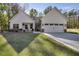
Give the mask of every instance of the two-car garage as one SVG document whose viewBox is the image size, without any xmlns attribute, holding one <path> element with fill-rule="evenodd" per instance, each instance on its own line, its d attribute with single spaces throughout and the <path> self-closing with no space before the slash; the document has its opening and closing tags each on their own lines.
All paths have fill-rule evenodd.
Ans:
<svg viewBox="0 0 79 59">
<path fill-rule="evenodd" d="M 45 15 L 41 20 L 41 28 L 43 31 L 44 32 L 64 32 L 65 28 L 66 30 L 66 25 L 67 21 L 66 23 L 67 19 L 55 6 L 54 8 Z"/>
<path fill-rule="evenodd" d="M 44 32 L 64 32 L 64 25 L 62 24 L 43 24 L 42 28 Z"/>
</svg>

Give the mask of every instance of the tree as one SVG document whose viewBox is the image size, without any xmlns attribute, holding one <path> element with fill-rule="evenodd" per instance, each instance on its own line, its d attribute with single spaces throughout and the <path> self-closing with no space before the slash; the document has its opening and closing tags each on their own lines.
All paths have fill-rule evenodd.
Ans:
<svg viewBox="0 0 79 59">
<path fill-rule="evenodd" d="M 76 13 L 75 9 L 73 9 L 69 11 L 68 15 L 71 16 L 75 16 L 76 14 Z"/>
<path fill-rule="evenodd" d="M 19 9 L 18 8 L 18 4 L 16 3 L 4 3 L 4 5 L 8 7 L 6 11 L 7 11 L 8 21 L 7 20 L 8 24 L 8 31 L 9 29 L 9 21 L 12 17 L 18 13 Z"/>
<path fill-rule="evenodd" d="M 43 13 L 41 12 L 39 12 L 38 16 L 41 17 L 43 17 Z"/>
<path fill-rule="evenodd" d="M 4 5 L 8 7 L 7 11 L 6 9 L 8 16 L 9 19 L 13 17 L 14 15 L 18 13 L 18 4 L 16 3 L 4 3 Z"/>
<path fill-rule="evenodd" d="M 64 12 L 63 15 L 67 17 L 68 16 L 67 12 Z"/>
<path fill-rule="evenodd" d="M 0 3 L 0 12 L 4 13 L 5 10 L 7 10 L 7 6 L 6 6 L 2 3 Z"/>
<path fill-rule="evenodd" d="M 13 16 L 14 15 L 18 13 L 19 9 L 18 8 L 18 4 L 14 4 L 11 9 L 12 11 Z"/>
<path fill-rule="evenodd" d="M 1 27 L 1 31 L 6 30 L 7 30 L 7 19 L 8 19 L 7 15 L 3 14 L 0 13 L 0 15 L 1 19 L 0 17 L 1 22 L 0 20 Z"/>
<path fill-rule="evenodd" d="M 64 13 L 65 16 L 68 17 L 67 26 L 69 28 L 78 28 L 78 24 L 77 11 L 74 9 L 73 9 L 69 11 Z"/>
<path fill-rule="evenodd" d="M 45 16 L 49 11 L 53 10 L 52 9 L 52 6 L 48 6 L 44 11 Z"/>
<path fill-rule="evenodd" d="M 68 16 L 69 14 L 69 24 L 70 28 L 75 28 L 76 26 L 76 22 L 75 24 L 76 18 L 75 20 L 76 12 L 73 8 L 70 12 L 69 10 Z"/>
<path fill-rule="evenodd" d="M 4 4 L 0 3 L 0 28 L 2 32 L 4 30 L 4 26 L 6 26 L 6 19 L 8 18 L 5 17 L 4 10 L 5 12 L 7 8 Z"/>
<path fill-rule="evenodd" d="M 31 9 L 29 13 L 30 16 L 32 17 L 36 17 L 38 13 L 36 9 Z"/>
</svg>

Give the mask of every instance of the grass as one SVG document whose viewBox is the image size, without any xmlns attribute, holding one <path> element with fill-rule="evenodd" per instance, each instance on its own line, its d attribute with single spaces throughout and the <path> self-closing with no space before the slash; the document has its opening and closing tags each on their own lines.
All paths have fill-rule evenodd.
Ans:
<svg viewBox="0 0 79 59">
<path fill-rule="evenodd" d="M 79 55 L 79 53 L 78 53 L 75 51 L 65 46 L 61 45 L 57 42 L 56 41 L 52 41 L 48 40 L 51 39 L 46 36 L 42 34 L 41 34 L 33 41 L 32 42 L 32 43 L 22 51 L 19 55 L 23 56 L 21 55 L 25 56 L 23 55 L 36 56 L 69 56 L 67 55 L 71 56 L 74 55 L 72 56 Z M 57 45 L 57 43 L 58 43 L 58 44 Z"/>
<path fill-rule="evenodd" d="M 55 41 L 51 41 L 51 39 L 45 35 L 41 34 L 26 33 L 4 33 L 3 36 L 1 34 L 0 39 L 0 55 L 5 55 L 5 56 L 9 55 L 13 55 L 17 56 L 15 55 L 24 56 L 74 56 L 77 55 L 75 56 L 79 55 L 79 53 L 78 53 L 75 51 L 67 47 L 62 45 L 59 43 Z"/>
<path fill-rule="evenodd" d="M 33 42 L 34 38 L 39 34 L 27 33 L 6 33 L 4 34 L 3 34 L 6 39 L 7 39 L 8 43 L 9 43 L 13 46 L 17 53 L 18 52 L 19 53 L 20 52 L 31 43 L 32 40 Z"/>
<path fill-rule="evenodd" d="M 67 29 L 67 32 L 74 34 L 79 34 L 79 29 Z"/>
<path fill-rule="evenodd" d="M 17 54 L 13 47 L 11 47 L 11 46 L 7 41 L 1 34 L 0 36 L 0 56 L 13 56 L 17 55 Z"/>
</svg>

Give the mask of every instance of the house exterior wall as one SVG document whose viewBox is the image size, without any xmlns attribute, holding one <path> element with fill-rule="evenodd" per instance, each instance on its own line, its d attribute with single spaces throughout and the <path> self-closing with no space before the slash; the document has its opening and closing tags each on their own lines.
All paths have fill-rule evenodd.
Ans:
<svg viewBox="0 0 79 59">
<path fill-rule="evenodd" d="M 65 16 L 63 16 L 55 9 L 54 9 L 51 11 L 42 18 L 42 22 L 43 24 L 46 23 L 57 23 L 62 24 L 60 23 L 65 24 L 66 24 L 66 19 L 63 17 Z"/>
<path fill-rule="evenodd" d="M 10 22 L 10 27 L 8 28 L 13 29 L 13 24 L 19 24 L 19 29 L 22 29 L 23 26 L 21 25 L 24 23 L 29 23 L 27 24 L 32 23 L 33 23 L 33 30 L 35 28 L 34 25 L 35 24 L 33 20 L 26 14 L 22 11 L 18 11 L 20 12 L 14 16 L 9 22 Z"/>
<path fill-rule="evenodd" d="M 54 9 L 52 10 L 47 14 L 45 14 L 47 15 L 43 17 L 41 21 L 42 21 L 41 26 L 44 30 L 44 32 L 64 32 L 64 29 L 66 29 L 66 19 L 56 8 L 52 8 Z M 61 27 L 60 24 L 63 24 Z M 57 24 L 59 25 L 54 25 L 56 24 Z M 47 24 L 48 24 L 48 25 L 44 25 Z M 49 24 L 54 24 L 52 25 Z"/>
</svg>

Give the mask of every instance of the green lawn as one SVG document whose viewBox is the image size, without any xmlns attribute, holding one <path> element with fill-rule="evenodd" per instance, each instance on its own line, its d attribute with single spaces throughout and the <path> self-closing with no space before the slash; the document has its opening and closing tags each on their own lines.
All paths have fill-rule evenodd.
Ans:
<svg viewBox="0 0 79 59">
<path fill-rule="evenodd" d="M 13 55 L 17 56 L 15 55 L 26 56 L 64 56 L 62 55 L 67 56 L 69 56 L 67 55 L 72 56 L 79 55 L 79 53 L 78 53 L 71 49 L 62 45 L 59 43 L 58 42 L 49 40 L 49 39 L 51 39 L 46 36 L 42 34 L 38 34 L 28 33 L 4 33 L 3 36 L 1 34 L 0 39 L 0 55 Z"/>
<path fill-rule="evenodd" d="M 11 56 L 15 55 L 13 56 L 17 55 L 16 51 L 14 49 L 7 41 L 1 34 L 0 36 L 0 56 Z"/>
<path fill-rule="evenodd" d="M 31 44 L 22 51 L 19 55 L 24 55 L 37 56 L 35 55 L 42 56 L 68 56 L 69 55 L 70 56 L 75 55 L 73 56 L 78 55 L 79 55 L 79 53 L 78 53 L 71 49 L 62 45 L 55 41 L 52 41 L 48 40 L 51 39 L 46 36 L 41 34 L 37 37 L 36 38 L 35 40 L 31 42 Z"/>
<path fill-rule="evenodd" d="M 14 48 L 16 51 L 17 52 L 19 53 L 21 51 L 31 43 L 38 34 L 26 33 L 7 33 L 3 34 L 4 36 L 8 41 Z"/>
</svg>

